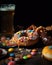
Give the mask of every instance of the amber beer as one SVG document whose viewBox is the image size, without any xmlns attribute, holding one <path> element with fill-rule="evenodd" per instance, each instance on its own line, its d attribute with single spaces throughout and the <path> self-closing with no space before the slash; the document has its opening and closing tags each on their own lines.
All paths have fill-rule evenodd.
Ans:
<svg viewBox="0 0 52 65">
<path fill-rule="evenodd" d="M 13 34 L 14 30 L 13 22 L 14 20 L 15 6 L 14 8 L 15 5 L 13 4 L 12 6 L 11 3 L 9 7 L 9 5 L 5 5 L 5 7 L 1 8 L 0 9 L 1 22 L 1 29 L 2 33 L 7 34 Z M 4 5 L 3 4 L 3 6 L 4 6 Z"/>
</svg>

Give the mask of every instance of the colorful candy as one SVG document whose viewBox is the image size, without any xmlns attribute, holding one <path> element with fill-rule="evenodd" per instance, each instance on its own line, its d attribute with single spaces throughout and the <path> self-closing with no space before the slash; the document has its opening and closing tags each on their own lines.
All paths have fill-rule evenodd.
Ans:
<svg viewBox="0 0 52 65">
<path fill-rule="evenodd" d="M 49 49 L 52 49 L 52 46 L 49 46 Z"/>
<path fill-rule="evenodd" d="M 28 53 L 27 58 L 31 58 L 32 56 L 33 55 L 29 54 Z"/>
<path fill-rule="evenodd" d="M 20 35 L 17 35 L 18 38 L 20 38 Z"/>
<path fill-rule="evenodd" d="M 10 65 L 16 65 L 15 61 L 11 61 L 7 64 Z"/>
<path fill-rule="evenodd" d="M 28 30 L 28 32 L 33 32 L 35 30 Z"/>
<path fill-rule="evenodd" d="M 17 34 L 21 34 L 21 31 L 20 31 L 18 32 L 17 33 Z"/>
<path fill-rule="evenodd" d="M 20 60 L 20 58 L 16 58 L 13 60 L 18 61 Z"/>
<path fill-rule="evenodd" d="M 31 55 L 35 55 L 37 53 L 35 52 L 31 52 Z"/>
<path fill-rule="evenodd" d="M 15 54 L 14 53 L 10 53 L 9 56 L 11 57 L 15 57 Z"/>
<path fill-rule="evenodd" d="M 36 52 L 37 50 L 36 49 L 32 49 L 32 52 Z"/>
<path fill-rule="evenodd" d="M 9 52 L 13 52 L 15 50 L 13 48 L 9 48 L 8 51 Z"/>
<path fill-rule="evenodd" d="M 3 42 L 2 45 L 5 46 L 6 46 L 6 43 Z"/>
<path fill-rule="evenodd" d="M 27 56 L 23 56 L 23 60 L 24 58 L 25 60 L 29 58 Z"/>
</svg>

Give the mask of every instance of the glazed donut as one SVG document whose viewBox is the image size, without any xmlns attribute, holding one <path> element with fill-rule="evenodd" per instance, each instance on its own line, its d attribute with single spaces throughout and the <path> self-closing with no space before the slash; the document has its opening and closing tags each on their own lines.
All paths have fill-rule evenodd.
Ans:
<svg viewBox="0 0 52 65">
<path fill-rule="evenodd" d="M 43 57 L 44 57 L 49 60 L 52 61 L 52 46 L 45 46 L 42 51 L 42 53 Z"/>
<path fill-rule="evenodd" d="M 11 40 L 15 42 L 16 43 L 18 44 L 16 45 L 25 46 L 29 46 L 37 43 L 39 39 L 39 36 L 37 32 L 33 30 L 22 30 L 17 32 L 16 32 L 12 38 Z"/>
</svg>

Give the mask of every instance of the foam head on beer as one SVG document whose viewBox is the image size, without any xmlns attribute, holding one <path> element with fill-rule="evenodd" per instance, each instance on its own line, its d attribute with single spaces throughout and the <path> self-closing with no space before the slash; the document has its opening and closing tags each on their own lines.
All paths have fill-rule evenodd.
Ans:
<svg viewBox="0 0 52 65">
<path fill-rule="evenodd" d="M 15 4 L 1 4 L 0 9 L 0 11 L 8 11 L 15 10 Z"/>
</svg>

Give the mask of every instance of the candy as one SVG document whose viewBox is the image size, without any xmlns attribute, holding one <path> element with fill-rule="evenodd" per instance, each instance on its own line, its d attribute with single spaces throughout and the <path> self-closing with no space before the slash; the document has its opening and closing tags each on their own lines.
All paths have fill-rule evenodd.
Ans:
<svg viewBox="0 0 52 65">
<path fill-rule="evenodd" d="M 25 40 L 21 39 L 21 43 L 22 42 Z"/>
<path fill-rule="evenodd" d="M 31 58 L 32 56 L 33 55 L 29 54 L 28 53 L 27 58 Z"/>
<path fill-rule="evenodd" d="M 23 56 L 23 59 L 28 59 L 27 56 Z"/>
<path fill-rule="evenodd" d="M 21 31 L 22 34 L 26 32 L 22 31 Z"/>
<path fill-rule="evenodd" d="M 20 35 L 16 36 L 19 38 L 20 38 Z"/>
<path fill-rule="evenodd" d="M 2 43 L 3 46 L 6 46 L 6 43 Z"/>
<path fill-rule="evenodd" d="M 10 65 L 16 65 L 15 61 L 11 61 L 7 64 Z"/>
<path fill-rule="evenodd" d="M 37 50 L 36 49 L 32 49 L 32 52 L 36 52 Z"/>
<path fill-rule="evenodd" d="M 7 52 L 5 49 L 4 49 L 2 49 L 2 53 L 3 55 L 8 53 Z"/>
<path fill-rule="evenodd" d="M 21 49 L 23 48 L 19 48 L 19 51 L 23 50 Z"/>
<path fill-rule="evenodd" d="M 25 33 L 27 30 L 24 30 Z"/>
<path fill-rule="evenodd" d="M 52 49 L 52 46 L 49 46 L 49 49 Z"/>
<path fill-rule="evenodd" d="M 13 60 L 18 61 L 20 60 L 20 58 L 16 58 Z"/>
<path fill-rule="evenodd" d="M 32 50 L 30 49 L 26 49 L 26 52 L 30 52 Z"/>
<path fill-rule="evenodd" d="M 31 55 L 35 55 L 37 53 L 35 52 L 31 52 Z"/>
<path fill-rule="evenodd" d="M 15 50 L 13 48 L 9 48 L 8 51 L 9 52 L 13 52 Z"/>
<path fill-rule="evenodd" d="M 15 54 L 14 53 L 10 53 L 9 56 L 14 57 L 15 57 Z"/>
<path fill-rule="evenodd" d="M 28 30 L 28 32 L 33 32 L 33 30 Z"/>
<path fill-rule="evenodd" d="M 21 34 L 21 31 L 20 31 L 18 32 L 17 33 L 17 34 Z"/>
</svg>

